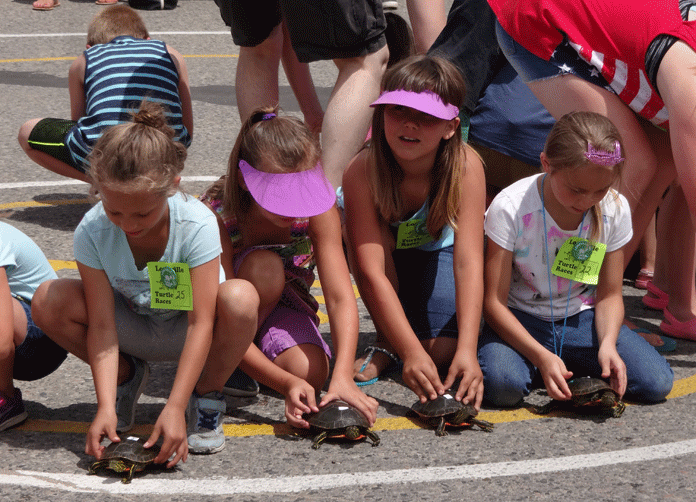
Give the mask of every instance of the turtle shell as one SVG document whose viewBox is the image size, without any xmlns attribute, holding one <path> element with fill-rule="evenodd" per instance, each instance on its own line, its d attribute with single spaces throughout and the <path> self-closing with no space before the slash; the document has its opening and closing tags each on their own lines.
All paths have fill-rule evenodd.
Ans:
<svg viewBox="0 0 696 502">
<path fill-rule="evenodd" d="M 599 378 L 587 377 L 583 377 L 570 380 L 567 383 L 569 388 L 573 395 L 579 396 L 600 391 L 607 390 L 615 394 L 616 393 L 607 382 Z"/>
<path fill-rule="evenodd" d="M 89 469 L 89 474 L 95 474 L 97 469 L 105 468 L 125 475 L 121 478 L 123 483 L 130 483 L 135 472 L 142 471 L 153 462 L 160 450 L 159 446 L 155 445 L 145 450 L 144 445 L 146 441 L 144 438 L 134 437 L 129 437 L 121 441 L 113 443 L 106 447 L 101 460 L 98 460 L 92 463 Z"/>
<path fill-rule="evenodd" d="M 102 460 L 121 460 L 135 464 L 147 464 L 153 462 L 160 450 L 157 445 L 147 449 L 143 448 L 146 441 L 144 438 L 129 437 L 120 442 L 112 443 L 105 448 Z"/>
<path fill-rule="evenodd" d="M 412 410 L 420 416 L 425 418 L 438 417 L 456 413 L 463 408 L 467 408 L 471 416 L 475 416 L 477 413 L 475 409 L 472 405 L 466 405 L 461 402 L 456 400 L 451 394 L 446 393 L 432 400 L 429 400 L 424 403 L 418 401 L 412 405 Z"/>
<path fill-rule="evenodd" d="M 342 429 L 351 426 L 357 426 L 365 428 L 369 428 L 369 424 L 366 418 L 356 408 L 343 401 L 337 400 L 331 402 L 323 407 L 319 412 L 305 415 L 306 420 L 310 425 L 319 429 L 331 430 L 338 429 Z"/>
</svg>

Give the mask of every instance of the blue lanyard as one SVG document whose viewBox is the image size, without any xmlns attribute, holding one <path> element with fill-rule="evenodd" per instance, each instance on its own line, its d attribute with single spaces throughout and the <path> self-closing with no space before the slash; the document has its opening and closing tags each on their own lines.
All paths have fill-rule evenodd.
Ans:
<svg viewBox="0 0 696 502">
<path fill-rule="evenodd" d="M 552 317 L 554 312 L 553 305 L 551 285 L 551 262 L 549 253 L 547 228 L 545 215 L 546 211 L 544 200 L 544 184 L 547 174 L 543 174 L 541 190 L 542 213 L 544 232 L 544 238 L 546 254 L 547 268 L 547 274 L 549 290 L 549 297 Z M 554 352 L 560 358 L 562 354 L 562 350 L 566 328 L 571 290 L 573 281 L 569 279 L 569 284 L 566 304 L 566 308 L 564 316 L 563 328 L 560 339 L 560 345 L 558 348 L 556 342 L 557 334 L 555 321 L 551 321 L 554 345 Z M 581 236 L 583 226 L 586 213 L 585 212 L 581 221 L 578 237 Z"/>
</svg>

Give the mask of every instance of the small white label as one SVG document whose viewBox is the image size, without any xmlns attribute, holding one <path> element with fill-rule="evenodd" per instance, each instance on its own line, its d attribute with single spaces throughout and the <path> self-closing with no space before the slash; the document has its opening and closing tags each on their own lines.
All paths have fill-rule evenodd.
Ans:
<svg viewBox="0 0 696 502">
<path fill-rule="evenodd" d="M 443 394 L 443 396 L 442 397 L 446 399 L 453 399 L 453 396 L 449 394 Z"/>
</svg>

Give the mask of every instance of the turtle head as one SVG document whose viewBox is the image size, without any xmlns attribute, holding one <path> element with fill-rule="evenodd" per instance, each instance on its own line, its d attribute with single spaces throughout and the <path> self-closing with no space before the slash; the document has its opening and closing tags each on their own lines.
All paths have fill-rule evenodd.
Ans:
<svg viewBox="0 0 696 502">
<path fill-rule="evenodd" d="M 345 437 L 351 440 L 356 440 L 362 436 L 362 432 L 358 426 L 353 425 L 351 426 L 346 427 L 345 432 Z"/>
</svg>

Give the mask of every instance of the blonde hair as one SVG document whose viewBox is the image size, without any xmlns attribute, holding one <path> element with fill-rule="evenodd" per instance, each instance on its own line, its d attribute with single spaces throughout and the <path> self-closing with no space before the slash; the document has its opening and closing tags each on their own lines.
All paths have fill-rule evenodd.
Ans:
<svg viewBox="0 0 696 502">
<path fill-rule="evenodd" d="M 278 107 L 265 107 L 255 110 L 242 126 L 229 157 L 227 174 L 210 187 L 205 193 L 210 199 L 223 199 L 223 212 L 229 216 L 239 216 L 248 212 L 254 203 L 250 193 L 239 184 L 239 161 L 244 160 L 258 170 L 262 163 L 276 172 L 299 172 L 313 168 L 320 160 L 320 147 L 317 139 L 303 122 L 295 117 L 278 115 Z"/>
<path fill-rule="evenodd" d="M 575 169 L 592 163 L 585 155 L 592 149 L 602 151 L 610 154 L 615 153 L 620 154 L 626 152 L 619 132 L 615 125 L 606 117 L 600 114 L 592 112 L 576 111 L 564 115 L 555 123 L 546 140 L 544 152 L 552 170 Z M 603 222 L 600 203 L 596 203 L 591 209 L 592 225 L 590 240 L 597 241 L 602 238 Z M 617 163 L 606 167 L 613 170 L 616 180 L 620 179 L 621 173 L 624 163 L 624 158 Z M 611 193 L 617 198 L 616 190 L 610 189 Z"/>
<path fill-rule="evenodd" d="M 144 100 L 137 112 L 132 112 L 132 122 L 116 125 L 106 130 L 96 143 L 89 158 L 90 162 L 89 174 L 95 186 L 108 186 L 123 192 L 149 191 L 154 195 L 171 195 L 179 189 L 176 179 L 184 167 L 187 151 L 184 145 L 173 140 L 175 132 L 167 123 L 164 109 L 160 104 Z"/>
<path fill-rule="evenodd" d="M 467 153 L 473 150 L 465 150 L 461 137 L 461 125 L 459 123 L 451 139 L 441 139 L 430 176 L 430 190 L 428 195 L 429 211 L 426 224 L 429 234 L 435 238 L 439 237 L 443 227 L 448 223 L 455 231 L 457 227 L 457 217 L 460 206 L 460 185 Z M 382 81 L 382 91 L 405 90 L 418 93 L 428 90 L 435 93 L 447 104 L 461 107 L 465 96 L 465 84 L 462 76 L 454 64 L 441 57 L 426 55 L 408 57 L 387 70 Z M 403 205 L 399 190 L 403 177 L 403 171 L 394 157 L 388 144 L 384 132 L 384 115 L 385 105 L 379 105 L 375 107 L 372 124 L 372 138 L 369 148 L 369 161 L 372 165 L 369 182 L 375 204 L 382 218 L 388 222 L 398 221 L 403 212 Z"/>
<path fill-rule="evenodd" d="M 149 38 L 149 34 L 144 22 L 138 13 L 133 9 L 126 5 L 115 5 L 103 9 L 95 16 L 88 27 L 87 44 L 90 46 L 107 43 L 119 36 L 131 36 L 135 38 L 144 39 Z"/>
</svg>

